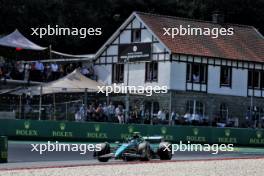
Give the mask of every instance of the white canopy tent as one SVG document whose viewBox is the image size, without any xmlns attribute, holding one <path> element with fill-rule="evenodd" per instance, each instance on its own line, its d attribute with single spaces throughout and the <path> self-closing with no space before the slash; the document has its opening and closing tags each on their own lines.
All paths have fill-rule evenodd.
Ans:
<svg viewBox="0 0 264 176">
<path fill-rule="evenodd" d="M 17 48 L 25 50 L 40 51 L 49 50 L 50 54 L 50 57 L 53 55 L 52 57 L 52 61 L 57 62 L 63 61 L 61 62 L 68 61 L 92 61 L 94 58 L 94 54 L 88 54 L 76 55 L 64 53 L 52 50 L 50 44 L 50 47 L 43 47 L 36 44 L 28 39 L 23 35 L 16 29 L 15 31 L 7 35 L 1 36 L 0 39 L 0 46 L 2 46 L 12 48 Z M 41 59 L 41 62 L 50 62 L 50 58 L 46 59 Z M 33 62 L 36 60 L 32 60 L 28 61 L 29 60 L 23 62 Z"/>
<path fill-rule="evenodd" d="M 76 69 L 71 73 L 64 77 L 52 82 L 46 83 L 41 84 L 41 85 L 29 87 L 29 88 L 17 90 L 11 93 L 12 94 L 19 95 L 20 97 L 20 112 L 21 110 L 21 98 L 22 94 L 26 94 L 32 96 L 36 95 L 40 96 L 39 103 L 39 119 L 41 119 L 42 103 L 42 95 L 49 94 L 53 94 L 53 99 L 54 113 L 55 115 L 55 109 L 56 104 L 55 95 L 57 93 L 85 93 L 85 98 L 87 101 L 87 92 L 96 92 L 101 89 L 97 88 L 100 86 L 104 86 L 104 84 L 100 83 L 99 83 L 84 76 L 80 73 L 79 69 Z"/>
<path fill-rule="evenodd" d="M 104 84 L 97 82 L 86 77 L 82 75 L 78 69 L 76 69 L 71 73 L 62 78 L 59 79 L 48 83 L 44 83 L 40 85 L 36 86 L 34 86 L 24 89 L 18 90 L 11 93 L 17 95 L 22 95 L 23 93 L 33 95 L 40 95 L 62 93 L 71 93 L 86 92 L 84 91 L 91 92 L 96 92 L 99 90 L 98 86 L 103 86 Z"/>
<path fill-rule="evenodd" d="M 16 29 L 15 31 L 10 34 L 7 35 L 1 38 L 0 39 L 0 45 L 2 46 L 14 48 L 18 48 L 30 50 L 34 50 L 39 51 L 47 49 L 48 48 L 42 47 L 34 43 L 29 40 L 24 36 Z"/>
</svg>

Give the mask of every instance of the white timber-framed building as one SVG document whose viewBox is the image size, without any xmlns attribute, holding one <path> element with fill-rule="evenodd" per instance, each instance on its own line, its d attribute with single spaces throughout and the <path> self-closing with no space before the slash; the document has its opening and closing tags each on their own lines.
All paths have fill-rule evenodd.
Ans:
<svg viewBox="0 0 264 176">
<path fill-rule="evenodd" d="M 161 85 L 159 86 L 167 85 L 169 92 L 166 94 L 161 94 L 150 97 L 143 97 L 146 104 L 155 101 L 157 107 L 166 109 L 170 111 L 174 110 L 181 114 L 188 112 L 193 113 L 194 109 L 201 114 L 205 114 L 211 117 L 218 116 L 226 118 L 228 112 L 228 117 L 234 117 L 243 118 L 250 107 L 260 115 L 264 114 L 264 38 L 258 30 L 251 26 L 231 24 L 216 21 L 203 21 L 191 19 L 158 15 L 139 12 L 134 12 L 128 18 L 106 42 L 98 51 L 95 56 L 95 72 L 98 77 L 98 80 L 110 85 L 114 83 L 121 84 L 126 84 L 136 86 Z M 215 39 L 209 36 L 176 36 L 173 38 L 164 35 L 163 27 L 177 27 L 180 25 L 191 25 L 194 27 L 206 27 L 210 28 L 231 27 L 234 29 L 234 35 L 230 36 L 221 36 Z M 128 64 L 124 62 L 123 56 L 133 51 L 134 46 L 142 54 L 142 58 L 138 58 L 129 63 L 129 81 L 127 78 Z"/>
</svg>

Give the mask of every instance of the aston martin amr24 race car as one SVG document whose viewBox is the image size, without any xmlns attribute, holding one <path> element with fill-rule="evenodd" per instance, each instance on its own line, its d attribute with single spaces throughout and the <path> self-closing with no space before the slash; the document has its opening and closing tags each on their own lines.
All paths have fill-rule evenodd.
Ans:
<svg viewBox="0 0 264 176">
<path fill-rule="evenodd" d="M 138 160 L 145 161 L 149 161 L 150 159 L 154 159 L 169 160 L 172 158 L 171 148 L 169 151 L 168 149 L 169 143 L 164 141 L 162 137 L 158 136 L 148 137 L 142 137 L 138 134 L 134 134 L 131 138 L 127 140 L 127 142 L 120 144 L 118 143 L 115 147 L 111 147 L 109 143 L 106 142 L 101 144 L 101 150 L 94 153 L 94 157 L 95 157 L 101 162 L 106 162 L 110 159 L 120 159 L 126 161 Z"/>
</svg>

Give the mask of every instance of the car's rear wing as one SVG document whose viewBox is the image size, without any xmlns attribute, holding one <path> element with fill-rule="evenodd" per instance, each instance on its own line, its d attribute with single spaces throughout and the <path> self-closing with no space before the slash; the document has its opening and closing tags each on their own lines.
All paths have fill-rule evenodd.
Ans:
<svg viewBox="0 0 264 176">
<path fill-rule="evenodd" d="M 144 136 L 143 139 L 151 143 L 159 143 L 163 141 L 165 139 L 161 136 Z"/>
</svg>

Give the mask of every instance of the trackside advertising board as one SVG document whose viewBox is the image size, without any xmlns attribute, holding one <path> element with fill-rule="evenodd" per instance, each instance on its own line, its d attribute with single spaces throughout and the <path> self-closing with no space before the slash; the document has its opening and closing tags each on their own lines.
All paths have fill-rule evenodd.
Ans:
<svg viewBox="0 0 264 176">
<path fill-rule="evenodd" d="M 175 126 L 147 125 L 125 124 L 120 125 L 112 123 L 94 123 L 90 122 L 84 123 L 57 121 L 43 121 L 21 120 L 8 120 L 0 119 L 0 134 L 8 137 L 12 139 L 30 139 L 39 140 L 43 139 L 58 140 L 78 140 L 101 141 L 121 141 L 131 136 L 132 132 L 139 132 L 144 136 L 148 136 L 159 135 L 164 136 L 165 139 L 172 142 L 177 142 L 181 141 L 185 142 L 189 141 L 195 143 L 231 143 L 236 145 L 259 146 L 264 146 L 264 130 L 252 129 L 230 128 L 201 127 L 193 126 Z"/>
</svg>

